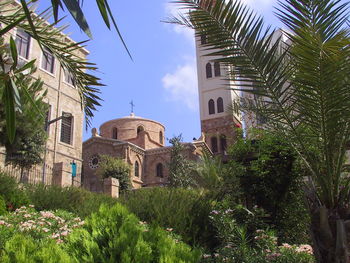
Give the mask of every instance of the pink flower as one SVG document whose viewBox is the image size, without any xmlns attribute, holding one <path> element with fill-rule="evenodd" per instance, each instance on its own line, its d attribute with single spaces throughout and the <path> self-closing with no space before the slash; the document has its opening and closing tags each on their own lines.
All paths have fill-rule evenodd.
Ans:
<svg viewBox="0 0 350 263">
<path fill-rule="evenodd" d="M 68 231 L 65 231 L 61 233 L 61 236 L 67 236 L 68 235 Z"/>
<path fill-rule="evenodd" d="M 0 225 L 6 225 L 6 222 L 4 220 L 0 220 Z"/>
<path fill-rule="evenodd" d="M 49 232 L 49 229 L 45 228 L 41 229 L 46 233 Z"/>
</svg>

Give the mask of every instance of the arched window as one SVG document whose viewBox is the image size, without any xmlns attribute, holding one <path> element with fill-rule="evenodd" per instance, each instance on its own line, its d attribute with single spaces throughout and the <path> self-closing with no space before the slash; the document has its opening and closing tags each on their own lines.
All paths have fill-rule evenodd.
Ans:
<svg viewBox="0 0 350 263">
<path fill-rule="evenodd" d="M 223 100 L 222 97 L 219 97 L 217 100 L 217 112 L 219 113 L 224 112 Z"/>
<path fill-rule="evenodd" d="M 201 43 L 202 45 L 207 44 L 207 39 L 206 35 L 201 35 L 200 39 L 201 41 Z"/>
<path fill-rule="evenodd" d="M 208 78 L 212 78 L 212 68 L 211 63 L 207 63 L 206 66 L 206 77 Z"/>
<path fill-rule="evenodd" d="M 135 177 L 139 177 L 139 165 L 138 161 L 136 161 L 134 167 L 134 175 Z"/>
<path fill-rule="evenodd" d="M 208 103 L 209 115 L 214 114 L 215 114 L 215 103 L 213 99 L 210 99 Z"/>
<path fill-rule="evenodd" d="M 162 144 L 163 144 L 163 133 L 161 130 L 159 133 L 159 143 Z"/>
<path fill-rule="evenodd" d="M 221 151 L 224 152 L 226 151 L 227 147 L 227 142 L 226 137 L 225 135 L 221 135 L 220 137 L 220 141 Z"/>
<path fill-rule="evenodd" d="M 213 153 L 217 153 L 218 151 L 218 144 L 217 137 L 211 137 L 211 149 Z"/>
<path fill-rule="evenodd" d="M 138 126 L 137 130 L 137 134 L 138 136 L 140 132 L 144 131 L 144 127 L 142 126 Z"/>
<path fill-rule="evenodd" d="M 112 138 L 114 139 L 118 139 L 118 129 L 117 128 L 113 128 L 112 134 Z"/>
<path fill-rule="evenodd" d="M 220 62 L 219 64 L 219 62 L 215 62 L 214 65 L 214 73 L 215 77 L 220 76 L 221 76 Z"/>
<path fill-rule="evenodd" d="M 163 165 L 162 163 L 158 163 L 156 167 L 156 176 L 159 177 L 163 178 L 164 177 L 163 174 Z"/>
</svg>

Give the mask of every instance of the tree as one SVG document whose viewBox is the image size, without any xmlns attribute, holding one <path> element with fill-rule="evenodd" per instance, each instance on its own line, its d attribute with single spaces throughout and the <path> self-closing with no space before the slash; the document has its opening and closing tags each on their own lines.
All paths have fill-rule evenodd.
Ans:
<svg viewBox="0 0 350 263">
<path fill-rule="evenodd" d="M 194 182 L 192 177 L 193 169 L 194 171 L 194 166 L 191 161 L 190 161 L 183 156 L 183 151 L 185 150 L 185 146 L 182 142 L 182 135 L 180 135 L 172 138 L 168 141 L 172 144 L 170 160 L 168 164 L 169 170 L 169 183 L 171 187 L 182 187 L 187 188 L 193 186 Z"/>
<path fill-rule="evenodd" d="M 292 0 L 280 1 L 277 16 L 290 31 L 284 33 L 290 39 L 285 43 L 282 37 L 276 37 L 276 31 L 264 25 L 263 20 L 239 1 L 178 0 L 182 6 L 190 9 L 189 15 L 176 18 L 170 21 L 193 27 L 198 34 L 208 35 L 207 49 L 212 50 L 210 55 L 217 56 L 217 61 L 232 66 L 229 78 L 240 81 L 242 88 L 236 88 L 255 95 L 255 99 L 240 101 L 238 105 L 246 111 L 254 111 L 269 120 L 266 127 L 278 134 L 296 151 L 308 169 L 308 182 L 305 186 L 311 220 L 311 237 L 313 241 L 314 253 L 319 262 L 349 262 L 348 220 L 349 216 L 349 179 L 347 167 L 344 163 L 350 134 L 350 96 L 349 89 L 350 49 L 349 24 L 347 23 L 348 5 L 338 0 Z"/>
<path fill-rule="evenodd" d="M 117 158 L 112 157 L 108 155 L 102 155 L 101 158 L 101 162 L 98 169 L 98 174 L 103 178 L 113 177 L 119 180 L 120 188 L 121 191 L 128 190 L 132 189 L 131 188 L 130 171 L 130 166 L 122 160 Z"/>
</svg>

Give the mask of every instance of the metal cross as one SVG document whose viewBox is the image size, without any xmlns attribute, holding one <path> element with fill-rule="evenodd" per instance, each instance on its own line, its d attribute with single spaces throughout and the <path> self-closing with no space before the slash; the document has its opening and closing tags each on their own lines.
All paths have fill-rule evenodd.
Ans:
<svg viewBox="0 0 350 263">
<path fill-rule="evenodd" d="M 133 100 L 129 103 L 131 106 L 131 113 L 134 113 L 134 109 L 135 105 L 134 106 Z"/>
</svg>

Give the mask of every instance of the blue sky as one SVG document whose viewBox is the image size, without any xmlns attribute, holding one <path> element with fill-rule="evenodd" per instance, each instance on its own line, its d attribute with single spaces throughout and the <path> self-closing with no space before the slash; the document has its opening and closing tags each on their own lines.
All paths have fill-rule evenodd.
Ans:
<svg viewBox="0 0 350 263">
<path fill-rule="evenodd" d="M 91 128 L 84 132 L 84 141 L 91 136 L 90 131 L 92 127 L 98 128 L 104 121 L 129 115 L 131 109 L 129 103 L 132 99 L 135 105 L 135 115 L 159 121 L 166 126 L 166 137 L 170 138 L 181 133 L 185 141 L 189 141 L 200 136 L 200 121 L 199 117 L 195 51 L 193 33 L 188 29 L 173 25 L 162 23 L 170 14 L 178 12 L 176 6 L 169 4 L 169 0 L 131 1 L 121 1 L 109 0 L 111 7 L 124 38 L 135 61 L 130 60 L 115 32 L 111 32 L 105 27 L 97 9 L 95 1 L 84 1 L 83 9 L 85 13 L 93 34 L 93 39 L 88 44 L 87 48 L 90 52 L 89 60 L 97 64 L 99 68 L 97 75 L 106 86 L 101 88 L 102 105 L 95 114 Z M 277 20 L 272 13 L 276 0 L 244 0 L 266 18 L 266 22 L 270 24 L 279 25 Z M 65 21 L 73 25 L 67 30 L 75 41 L 79 41 L 87 38 L 78 28 L 68 15 Z M 49 0 L 44 0 L 45 5 Z"/>
</svg>

